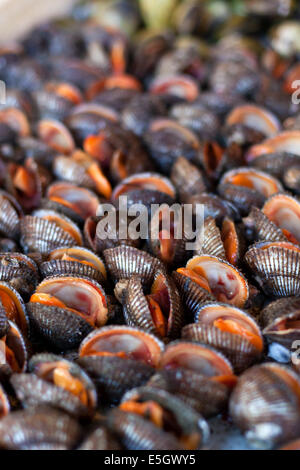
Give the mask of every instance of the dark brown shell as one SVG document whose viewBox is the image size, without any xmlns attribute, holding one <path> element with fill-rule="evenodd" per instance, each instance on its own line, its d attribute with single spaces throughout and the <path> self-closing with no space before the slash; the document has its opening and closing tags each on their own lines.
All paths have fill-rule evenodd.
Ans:
<svg viewBox="0 0 300 470">
<path fill-rule="evenodd" d="M 192 319 L 195 314 L 203 303 L 216 300 L 214 296 L 206 290 L 197 284 L 188 277 L 182 274 L 177 272 L 173 272 L 172 276 L 177 286 L 184 305 L 187 309 Z"/>
<path fill-rule="evenodd" d="M 239 210 L 241 214 L 246 215 L 250 210 L 252 206 L 261 207 L 265 203 L 266 197 L 258 192 L 249 188 L 226 183 L 223 184 L 218 186 L 218 191 L 221 197 L 234 204 Z"/>
<path fill-rule="evenodd" d="M 76 420 L 63 413 L 50 408 L 42 407 L 36 409 L 24 410 L 13 412 L 1 420 L 0 425 L 0 447 L 3 449 L 15 450 L 38 449 L 48 448 L 55 449 L 72 449 L 80 438 L 81 434 L 81 429 Z"/>
<path fill-rule="evenodd" d="M 300 380 L 298 375 L 293 372 L 290 368 L 274 363 L 266 363 L 249 369 L 241 376 L 233 393 L 230 400 L 230 413 L 235 423 L 244 431 L 247 438 L 254 444 L 259 447 L 270 448 L 298 437 L 300 432 L 300 404 L 299 400 L 300 386 Z"/>
<path fill-rule="evenodd" d="M 221 232 L 217 226 L 214 218 L 209 216 L 205 219 L 204 223 L 203 232 L 203 242 L 199 249 L 195 250 L 194 254 L 206 254 L 218 257 L 226 261 L 226 256 L 224 247 L 221 236 Z"/>
<path fill-rule="evenodd" d="M 260 242 L 252 246 L 245 255 L 245 259 L 250 268 L 253 272 L 257 280 L 266 294 L 286 297 L 300 294 L 300 275 L 299 273 L 300 265 L 299 261 L 300 257 L 300 248 L 288 242 Z"/>
<path fill-rule="evenodd" d="M 144 251 L 142 251 L 130 246 L 122 246 L 106 250 L 103 253 L 107 268 L 115 282 L 121 279 L 130 279 L 133 275 L 139 277 L 144 284 L 150 284 L 153 280 L 155 274 L 158 269 L 161 268 L 161 262 Z"/>
<path fill-rule="evenodd" d="M 207 423 L 199 413 L 179 398 L 162 389 L 159 389 L 148 385 L 131 390 L 124 395 L 120 408 L 123 409 L 122 404 L 126 404 L 127 401 L 132 401 L 140 403 L 151 401 L 156 403 L 171 416 L 171 421 L 175 427 L 170 426 L 170 431 L 177 435 L 184 445 L 185 438 L 188 446 L 188 439 L 193 436 L 192 448 L 199 448 L 203 443 L 207 441 L 209 434 L 209 428 Z M 192 449 L 187 446 L 188 451 Z"/>
<path fill-rule="evenodd" d="M 256 207 L 252 207 L 251 211 L 247 217 L 243 219 L 244 224 L 248 230 L 253 231 L 253 236 L 256 240 L 273 241 L 287 241 L 287 240 L 281 229 L 274 224 L 261 210 Z"/>
<path fill-rule="evenodd" d="M 182 339 L 190 341 L 195 341 L 212 346 L 223 353 L 230 361 L 233 366 L 236 373 L 240 373 L 241 371 L 246 369 L 255 362 L 259 361 L 263 351 L 258 349 L 247 339 L 240 335 L 222 331 L 211 324 L 206 324 L 201 321 L 201 313 L 208 307 L 212 309 L 214 306 L 218 307 L 218 305 L 228 309 L 234 315 L 235 310 L 239 316 L 246 317 L 248 321 L 255 324 L 255 320 L 239 309 L 232 308 L 232 307 L 225 304 L 218 304 L 208 303 L 199 308 L 195 316 L 196 323 L 185 326 L 182 331 Z M 263 345 L 262 335 L 260 333 L 260 337 Z M 256 326 L 258 331 L 260 329 Z"/>
<path fill-rule="evenodd" d="M 9 379 L 20 402 L 26 407 L 32 407 L 45 405 L 60 409 L 70 414 L 75 417 L 84 417 L 92 415 L 97 403 L 97 396 L 95 388 L 90 378 L 81 370 L 79 366 L 58 356 L 46 353 L 33 356 L 29 362 L 28 370 L 32 373 L 22 374 L 15 374 Z M 69 367 L 69 373 L 75 378 L 79 379 L 85 388 L 89 396 L 89 405 L 83 404 L 77 395 L 71 394 L 68 390 L 50 383 L 37 375 L 40 365 L 55 362 L 59 365 L 62 364 Z"/>
<path fill-rule="evenodd" d="M 92 431 L 88 437 L 84 440 L 78 448 L 78 450 L 83 451 L 112 451 L 117 450 L 117 451 L 121 450 L 121 446 L 110 432 L 104 427 L 98 427 L 93 431 Z"/>
<path fill-rule="evenodd" d="M 67 232 L 53 222 L 50 221 L 38 216 L 26 216 L 21 219 L 20 225 L 21 233 L 21 244 L 26 252 L 39 252 L 43 254 L 47 254 L 57 248 L 65 246 L 70 247 L 78 244 L 78 240 L 77 240 Z M 78 234 L 79 237 L 81 237 L 78 227 L 70 220 L 60 214 L 54 213 L 64 219 L 67 223 L 71 225 Z"/>
<path fill-rule="evenodd" d="M 11 286 L 17 290 L 25 298 L 32 294 L 39 280 L 39 275 L 36 263 L 28 257 L 20 253 L 13 252 L 11 253 L 6 253 L 0 254 L 0 280 L 2 281 L 9 282 Z"/>
<path fill-rule="evenodd" d="M 124 412 L 115 408 L 107 415 L 106 424 L 109 430 L 110 430 L 119 437 L 122 443 L 127 450 L 183 450 L 179 442 L 173 435 L 162 430 L 150 422 L 142 418 L 135 414 Z"/>
<path fill-rule="evenodd" d="M 19 236 L 20 226 L 20 217 L 22 216 L 22 212 L 21 208 L 13 196 L 1 190 L 0 195 L 0 231 L 3 236 L 15 239 Z"/>
<path fill-rule="evenodd" d="M 171 180 L 178 192 L 180 199 L 182 203 L 186 202 L 187 198 L 191 196 L 199 194 L 206 191 L 206 187 L 203 176 L 200 169 L 194 165 L 190 163 L 187 159 L 182 156 L 180 156 L 173 165 L 171 175 Z"/>
<path fill-rule="evenodd" d="M 155 369 L 142 361 L 114 356 L 87 356 L 78 358 L 78 364 L 89 374 L 96 386 L 101 403 L 118 403 L 124 394 L 132 388 L 140 386 L 146 383 L 154 373 Z"/>
<path fill-rule="evenodd" d="M 216 415 L 226 407 L 229 397 L 230 391 L 228 387 L 221 383 L 216 382 L 212 380 L 208 380 L 205 376 L 183 368 L 178 368 L 174 369 L 161 369 L 157 374 L 153 375 L 148 383 L 152 387 L 156 387 L 167 391 L 177 396 L 187 403 L 206 418 L 212 416 Z"/>
<path fill-rule="evenodd" d="M 299 328 L 296 326 L 300 319 L 300 297 L 285 297 L 272 302 L 261 311 L 260 320 L 264 328 L 263 333 L 266 338 L 271 342 L 273 341 L 281 344 L 290 350 L 294 341 L 298 340 L 300 335 Z"/>
<path fill-rule="evenodd" d="M 51 345 L 56 350 L 69 350 L 77 347 L 83 339 L 85 337 L 92 331 L 93 327 L 81 317 L 66 309 L 34 303 L 27 303 L 27 310 L 30 321 L 30 324 L 34 334 L 41 338 Z"/>
</svg>

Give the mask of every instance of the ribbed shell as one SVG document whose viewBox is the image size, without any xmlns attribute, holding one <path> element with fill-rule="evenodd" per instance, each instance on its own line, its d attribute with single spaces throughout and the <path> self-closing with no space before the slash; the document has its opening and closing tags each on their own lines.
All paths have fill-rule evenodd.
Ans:
<svg viewBox="0 0 300 470">
<path fill-rule="evenodd" d="M 171 176 L 171 180 L 178 192 L 180 197 L 181 202 L 185 202 L 187 198 L 196 194 L 199 194 L 206 191 L 206 187 L 205 185 L 203 176 L 199 168 L 189 162 L 185 157 L 182 156 L 177 159 L 172 168 Z"/>
<path fill-rule="evenodd" d="M 276 372 L 287 373 L 298 383 L 298 392 L 299 394 L 300 381 L 299 376 L 287 367 L 274 363 L 267 363 L 262 365 L 253 367 L 244 372 L 232 394 L 230 401 L 230 413 L 235 423 L 246 433 L 246 437 L 257 446 L 261 447 L 270 448 L 298 437 L 300 433 L 300 400 L 296 393 Z"/>
<path fill-rule="evenodd" d="M 283 329 L 277 332 L 276 327 L 277 323 L 280 323 L 285 320 L 300 321 L 300 297 L 287 297 L 272 302 L 261 311 L 260 320 L 264 328 L 263 333 L 270 342 L 274 341 L 281 344 L 287 348 L 291 349 L 293 342 L 298 340 L 300 336 L 300 329 L 296 327 Z"/>
<path fill-rule="evenodd" d="M 209 435 L 209 428 L 207 423 L 200 414 L 199 414 L 179 398 L 162 389 L 159 389 L 148 385 L 134 389 L 133 389 L 126 393 L 122 399 L 122 403 L 131 400 L 138 402 L 143 402 L 152 401 L 160 405 L 161 407 L 172 415 L 180 430 L 184 436 L 188 436 L 192 434 L 199 434 L 199 444 L 205 442 Z"/>
<path fill-rule="evenodd" d="M 133 413 L 124 412 L 118 409 L 114 409 L 109 414 L 106 421 L 108 428 L 118 436 L 127 450 L 183 450 L 179 442 L 173 435 L 162 430 L 150 422 Z"/>
<path fill-rule="evenodd" d="M 239 210 L 243 214 L 247 214 L 250 210 L 252 206 L 260 207 L 265 203 L 266 197 L 260 193 L 253 189 L 241 186 L 226 183 L 218 186 L 218 191 L 220 196 L 233 203 Z"/>
<path fill-rule="evenodd" d="M 256 238 L 257 240 L 272 241 L 287 241 L 285 236 L 279 227 L 278 227 L 270 220 L 268 218 L 261 210 L 256 207 L 252 207 L 251 211 L 247 217 L 242 220 L 247 228 L 254 229 Z"/>
<path fill-rule="evenodd" d="M 245 255 L 245 259 L 265 293 L 268 295 L 272 295 L 284 297 L 296 295 L 300 295 L 300 253 L 295 251 L 294 250 L 279 246 L 270 246 L 269 248 L 261 249 L 261 244 L 257 243 L 250 248 Z"/>
<path fill-rule="evenodd" d="M 70 157 L 59 155 L 54 159 L 53 164 L 53 172 L 55 176 L 59 179 L 70 182 L 76 185 L 82 186 L 91 189 L 95 189 L 95 184 L 91 177 L 87 173 L 85 167 Z"/>
<path fill-rule="evenodd" d="M 22 405 L 26 407 L 46 405 L 62 410 L 77 418 L 89 416 L 90 410 L 82 403 L 78 397 L 64 389 L 56 386 L 38 377 L 32 373 L 30 374 L 14 374 L 10 379 L 11 384 L 16 394 Z"/>
<path fill-rule="evenodd" d="M 83 318 L 68 310 L 52 306 L 48 306 L 37 303 L 27 303 L 27 309 L 31 326 L 36 334 L 48 342 L 57 350 L 69 350 L 78 347 L 80 343 L 93 329 L 90 324 L 86 322 Z"/>
<path fill-rule="evenodd" d="M 23 410 L 10 413 L 0 421 L 0 445 L 2 449 L 19 450 L 33 448 L 61 448 L 72 449 L 80 438 L 81 434 L 81 429 L 77 421 L 70 417 L 66 414 L 47 407 L 41 407 L 37 409 Z"/>
<path fill-rule="evenodd" d="M 5 236 L 11 238 L 17 238 L 19 234 L 20 226 L 20 219 L 19 215 L 17 211 L 10 200 L 5 195 L 0 193 L 0 233 Z"/>
<path fill-rule="evenodd" d="M 199 308 L 199 306 L 208 301 L 212 301 L 216 300 L 214 296 L 206 290 L 201 287 L 189 278 L 178 272 L 173 272 L 172 276 L 177 286 L 183 303 L 188 310 L 192 319 Z"/>
<path fill-rule="evenodd" d="M 68 233 L 51 221 L 35 216 L 26 216 L 21 219 L 20 225 L 21 233 L 21 244 L 26 252 L 39 252 L 43 254 L 47 254 L 57 248 L 62 247 L 70 247 L 79 243 Z"/>
<path fill-rule="evenodd" d="M 285 170 L 291 166 L 296 164 L 296 165 L 300 163 L 300 156 L 298 155 L 285 152 L 279 152 L 275 153 L 271 153 L 259 156 L 250 161 L 250 165 L 271 174 L 276 177 L 281 178 Z"/>
<path fill-rule="evenodd" d="M 217 226 L 214 217 L 207 217 L 204 223 L 204 227 L 203 242 L 200 249 L 194 252 L 195 255 L 206 254 L 218 257 L 226 261 L 226 256 L 224 247 L 221 236 L 221 232 Z"/>
<path fill-rule="evenodd" d="M 144 285 L 151 283 L 157 270 L 162 267 L 161 262 L 157 259 L 153 257 L 146 252 L 137 249 L 126 245 L 106 250 L 103 253 L 108 270 L 115 281 L 122 279 L 129 279 L 134 275 L 140 277 Z"/>
<path fill-rule="evenodd" d="M 50 277 L 58 275 L 70 275 L 74 276 L 83 277 L 82 276 L 90 278 L 98 282 L 103 285 L 105 281 L 104 277 L 100 271 L 90 265 L 74 261 L 61 260 L 57 259 L 58 260 L 54 260 L 43 262 L 40 266 L 40 270 L 43 277 Z"/>
<path fill-rule="evenodd" d="M 82 451 L 105 451 L 122 450 L 120 445 L 113 436 L 105 427 L 99 427 L 93 431 L 82 443 L 78 449 Z"/>
<path fill-rule="evenodd" d="M 89 375 L 93 379 L 98 391 L 100 402 L 114 403 L 119 402 L 125 392 L 131 389 L 142 385 L 147 382 L 154 373 L 155 369 L 141 361 L 113 356 L 89 356 L 79 358 L 77 362 Z"/>
<path fill-rule="evenodd" d="M 226 407 L 229 397 L 230 389 L 223 384 L 213 381 L 202 375 L 186 369 L 180 368 L 175 369 L 161 369 L 157 374 L 153 375 L 148 383 L 149 386 L 159 388 L 167 391 L 177 396 L 187 403 L 206 418 L 216 415 Z"/>
<path fill-rule="evenodd" d="M 195 341 L 209 345 L 215 348 L 224 354 L 231 362 L 236 373 L 239 373 L 246 369 L 259 359 L 262 353 L 254 347 L 249 340 L 238 335 L 223 331 L 213 326 L 200 323 L 193 323 L 195 324 L 190 324 L 184 327 L 182 331 L 182 339 L 190 341 Z"/>
</svg>

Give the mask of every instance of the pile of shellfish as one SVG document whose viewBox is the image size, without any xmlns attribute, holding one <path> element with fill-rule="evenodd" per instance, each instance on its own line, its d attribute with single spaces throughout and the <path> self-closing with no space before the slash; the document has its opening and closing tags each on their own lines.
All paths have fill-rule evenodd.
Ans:
<svg viewBox="0 0 300 470">
<path fill-rule="evenodd" d="M 205 1 L 166 2 L 166 10 L 152 10 L 148 2 L 120 1 L 107 1 L 99 13 L 95 2 L 78 4 L 69 19 L 40 26 L 18 43 L 0 49 L 0 79 L 6 83 L 6 99 L 0 111 L 0 449 L 91 450 L 190 450 L 211 448 L 210 421 L 218 415 L 240 430 L 253 448 L 300 449 L 300 358 L 296 351 L 300 344 L 300 109 L 294 98 L 294 81 L 300 78 L 300 9 L 287 0 L 232 2 L 241 9 L 227 3 L 217 12 Z M 176 239 L 172 223 L 168 233 L 154 235 L 150 216 L 148 240 L 119 236 L 100 238 L 96 227 L 103 221 L 98 208 L 110 201 L 116 208 L 120 197 L 127 195 L 128 207 L 139 202 L 150 211 L 152 204 L 204 205 L 203 244 L 193 251 L 186 249 L 186 239 Z"/>
</svg>

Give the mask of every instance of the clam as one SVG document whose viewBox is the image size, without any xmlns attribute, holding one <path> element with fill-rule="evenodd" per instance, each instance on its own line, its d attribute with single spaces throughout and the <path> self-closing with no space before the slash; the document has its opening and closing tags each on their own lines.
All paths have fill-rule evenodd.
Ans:
<svg viewBox="0 0 300 470">
<path fill-rule="evenodd" d="M 249 248 L 245 255 L 245 260 L 253 273 L 256 279 L 266 294 L 285 297 L 288 296 L 299 295 L 300 284 L 299 283 L 299 259 L 300 253 L 299 246 L 284 241 L 272 242 L 267 241 L 258 243 Z"/>
<path fill-rule="evenodd" d="M 206 287 L 197 282 L 199 280 L 192 277 L 190 271 L 183 268 L 179 268 L 179 269 L 171 274 L 177 286 L 181 299 L 183 305 L 188 312 L 190 317 L 194 318 L 195 313 L 197 312 L 200 305 L 208 301 L 214 301 L 215 299 L 212 293 L 209 292 Z"/>
<path fill-rule="evenodd" d="M 105 292 L 99 284 L 91 279 L 68 276 L 59 276 L 47 278 L 39 284 L 35 292 L 31 297 L 28 306 L 28 312 L 32 326 L 35 332 L 56 348 L 66 349 L 70 349 L 77 346 L 84 337 L 94 328 L 105 325 L 108 320 L 108 306 Z"/>
<path fill-rule="evenodd" d="M 185 202 L 188 197 L 199 194 L 206 191 L 206 187 L 204 177 L 200 169 L 188 161 L 185 157 L 182 156 L 177 159 L 172 168 L 171 176 L 171 180 L 177 190 L 180 197 L 181 202 Z"/>
<path fill-rule="evenodd" d="M 287 194 L 278 194 L 269 198 L 264 205 L 262 210 L 265 215 L 282 230 L 283 234 L 287 237 L 287 239 L 293 243 L 300 244 L 300 225 L 299 221 L 300 215 L 300 201 L 297 199 Z"/>
<path fill-rule="evenodd" d="M 283 181 L 285 185 L 288 189 L 293 191 L 297 194 L 299 195 L 300 193 L 300 168 L 299 164 L 298 166 L 294 165 L 296 166 L 290 166 L 292 167 L 286 169 L 283 176 Z"/>
<path fill-rule="evenodd" d="M 122 279 L 130 279 L 133 275 L 140 278 L 143 284 L 150 284 L 153 282 L 154 276 L 157 270 L 162 267 L 161 263 L 158 259 L 153 257 L 146 252 L 130 246 L 123 245 L 118 247 L 105 250 L 103 254 L 107 268 L 114 281 L 118 281 Z"/>
<path fill-rule="evenodd" d="M 18 109 L 13 107 L 0 110 L 0 122 L 7 125 L 11 127 L 18 136 L 23 137 L 28 137 L 31 133 L 30 124 L 27 117 L 25 113 Z"/>
<path fill-rule="evenodd" d="M 261 156 L 268 154 L 277 153 L 282 153 L 293 154 L 299 156 L 300 154 L 298 149 L 299 147 L 300 132 L 296 130 L 297 131 L 284 131 L 278 134 L 274 137 L 267 139 L 260 144 L 251 147 L 247 153 L 246 160 L 250 163 Z"/>
<path fill-rule="evenodd" d="M 2 449 L 13 450 L 28 450 L 33 449 L 63 450 L 72 449 L 81 437 L 81 429 L 76 420 L 64 413 L 47 407 L 40 407 L 32 409 L 16 411 L 8 415 L 1 420 L 0 427 L 0 445 Z"/>
<path fill-rule="evenodd" d="M 29 362 L 28 367 L 29 373 L 25 374 L 14 374 L 10 380 L 18 398 L 25 407 L 30 407 L 46 405 L 65 411 L 75 417 L 84 417 L 92 415 L 95 409 L 97 402 L 97 397 L 95 388 L 92 381 L 82 369 L 77 365 L 67 360 L 55 355 L 45 353 L 33 356 Z"/>
<path fill-rule="evenodd" d="M 3 308 L 6 314 L 7 319 L 15 323 L 25 336 L 27 335 L 28 331 L 28 319 L 25 305 L 23 300 L 20 294 L 9 284 L 5 282 L 0 282 L 0 301 Z"/>
<path fill-rule="evenodd" d="M 245 167 L 231 170 L 223 175 L 218 187 L 219 194 L 230 201 L 243 213 L 248 213 L 252 206 L 261 207 L 266 199 L 274 194 L 283 190 L 281 183 L 273 177 L 268 174 L 261 171 Z"/>
<path fill-rule="evenodd" d="M 235 107 L 228 115 L 226 119 L 226 126 L 232 126 L 240 124 L 255 130 L 267 137 L 271 137 L 277 134 L 280 130 L 280 123 L 276 116 L 267 110 L 255 105 L 248 104 Z"/>
<path fill-rule="evenodd" d="M 1 367 L 2 369 L 6 364 L 11 372 L 17 372 L 19 373 L 25 371 L 27 363 L 27 347 L 24 340 L 22 334 L 19 329 L 12 321 L 8 320 L 8 328 L 5 335 L 0 340 L 0 348 L 2 357 L 1 362 L 2 363 Z"/>
<path fill-rule="evenodd" d="M 7 193 L 1 190 L 0 195 L 0 231 L 2 235 L 10 237 L 14 239 L 19 236 L 20 226 L 20 218 L 22 215 L 22 210 L 19 204 L 14 197 Z"/>
<path fill-rule="evenodd" d="M 127 324 L 131 326 L 136 326 L 144 330 L 152 333 L 162 338 L 168 337 L 175 338 L 179 336 L 184 318 L 179 293 L 172 279 L 163 272 L 157 270 L 151 289 L 150 294 L 144 295 L 141 281 L 133 277 L 128 281 L 121 281 L 116 285 L 115 292 L 116 296 L 123 304 L 124 310 L 124 314 Z"/>
<path fill-rule="evenodd" d="M 274 363 L 266 363 L 261 365 L 252 367 L 242 374 L 232 395 L 230 401 L 230 413 L 234 421 L 241 429 L 249 440 L 257 447 L 270 448 L 298 437 L 300 430 L 300 422 L 299 418 L 300 414 L 299 402 L 300 382 L 299 377 L 290 368 Z"/>
<path fill-rule="evenodd" d="M 227 155 L 224 148 L 219 145 L 215 140 L 208 140 L 203 143 L 200 149 L 199 156 L 199 162 L 203 167 L 206 173 L 210 178 L 214 179 L 218 178 L 225 167 L 227 159 Z"/>
<path fill-rule="evenodd" d="M 137 328 L 125 326 L 120 326 L 114 325 L 97 330 L 89 334 L 82 342 L 79 351 L 80 357 L 93 356 L 118 356 L 122 358 L 128 358 L 141 361 L 153 367 L 158 366 L 161 354 L 164 348 L 163 343 L 154 336 Z"/>
<path fill-rule="evenodd" d="M 54 250 L 49 254 L 48 259 L 40 265 L 41 272 L 44 277 L 48 277 L 65 274 L 79 277 L 84 276 L 93 279 L 101 284 L 105 283 L 107 276 L 106 269 L 101 258 L 91 251 L 82 247 L 73 247 L 69 248 L 59 248 Z"/>
<path fill-rule="evenodd" d="M 10 403 L 6 393 L 3 388 L 4 387 L 0 386 L 0 415 L 1 419 L 8 415 L 10 411 Z"/>
<path fill-rule="evenodd" d="M 169 76 L 159 76 L 155 78 L 150 87 L 150 93 L 157 95 L 167 95 L 188 101 L 195 101 L 198 96 L 199 92 L 197 82 L 189 76 L 183 75 L 173 75 Z"/>
<path fill-rule="evenodd" d="M 119 402 L 124 394 L 131 389 L 145 384 L 150 378 L 154 374 L 155 370 L 152 366 L 138 359 L 132 359 L 118 355 L 112 355 L 103 353 L 103 355 L 84 355 L 78 359 L 78 363 L 87 373 L 92 379 L 97 389 L 100 403 L 103 404 L 115 404 Z"/>
<path fill-rule="evenodd" d="M 156 163 L 163 173 L 168 173 L 178 157 L 184 155 L 189 161 L 197 159 L 200 148 L 199 140 L 194 133 L 176 122 L 168 119 L 156 119 L 151 123 L 148 131 L 145 136 L 145 140 L 150 154 L 155 163 Z"/>
<path fill-rule="evenodd" d="M 124 108 L 122 114 L 122 122 L 125 127 L 140 136 L 146 131 L 154 117 L 161 117 L 166 114 L 166 110 L 161 98 L 161 97 L 155 95 L 143 94 L 139 93 L 134 96 Z"/>
<path fill-rule="evenodd" d="M 82 238 L 81 233 L 76 224 L 67 217 L 55 211 L 39 209 L 30 215 L 23 217 L 20 222 L 21 240 L 21 244 L 26 252 L 38 252 L 43 254 L 47 254 L 56 248 L 65 246 L 70 247 L 77 245 L 82 245 Z"/>
<path fill-rule="evenodd" d="M 95 216 L 100 202 L 96 194 L 89 190 L 66 182 L 57 182 L 49 185 L 47 192 L 47 199 L 44 204 L 44 207 L 55 210 L 62 213 L 80 223 L 90 216 Z"/>
<path fill-rule="evenodd" d="M 9 192 L 14 195 L 14 196 L 24 210 L 28 211 L 38 207 L 42 196 L 42 176 L 39 172 L 39 169 L 36 163 L 31 159 L 27 159 L 24 165 L 20 165 L 12 163 L 8 164 L 7 169 L 6 187 Z"/>
<path fill-rule="evenodd" d="M 0 280 L 7 282 L 23 296 L 25 297 L 31 294 L 35 288 L 38 282 L 39 276 L 38 268 L 35 262 L 27 256 L 14 251 L 10 253 L 0 253 Z"/>
<path fill-rule="evenodd" d="M 148 386 L 133 389 L 126 393 L 121 402 L 119 409 L 128 413 L 133 413 L 139 416 L 143 416 L 159 428 L 170 432 L 176 436 L 183 448 L 190 450 L 197 449 L 207 440 L 209 433 L 209 427 L 205 420 L 188 405 L 177 397 L 172 395 L 164 390 Z"/>
<path fill-rule="evenodd" d="M 221 232 L 217 226 L 214 217 L 209 216 L 204 220 L 203 231 L 203 242 L 200 248 L 196 250 L 194 254 L 206 254 L 219 257 L 221 259 L 226 260 L 226 256 L 224 247 L 221 236 Z"/>
<path fill-rule="evenodd" d="M 55 158 L 53 164 L 53 172 L 57 178 L 97 191 L 101 195 L 108 199 L 110 198 L 112 190 L 109 182 L 103 173 L 100 166 L 93 158 L 78 149 L 70 157 L 68 156 L 60 155 Z"/>
<path fill-rule="evenodd" d="M 88 435 L 83 442 L 79 446 L 78 450 L 83 451 L 92 451 L 117 450 L 121 450 L 121 446 L 114 437 L 105 427 L 101 427 L 99 426 Z"/>
<path fill-rule="evenodd" d="M 109 430 L 113 432 L 121 441 L 124 447 L 128 450 L 178 450 L 183 449 L 175 436 L 160 429 L 152 423 L 133 413 L 128 413 L 117 409 L 111 410 L 106 419 L 106 424 Z"/>
<path fill-rule="evenodd" d="M 253 206 L 250 212 L 247 217 L 242 220 L 246 228 L 250 232 L 251 238 L 256 240 L 267 241 L 287 241 L 286 237 L 280 228 L 265 215 L 263 211 Z"/>
<path fill-rule="evenodd" d="M 300 304 L 300 298 L 296 297 L 287 297 L 272 302 L 261 311 L 260 320 L 264 328 L 263 333 L 266 338 L 269 342 L 275 342 L 280 344 L 291 350 L 293 342 L 299 338 Z"/>
<path fill-rule="evenodd" d="M 149 172 L 135 174 L 125 179 L 118 185 L 117 185 L 112 194 L 112 200 L 117 200 L 121 196 L 127 196 L 129 205 L 136 203 L 146 204 L 147 206 L 153 204 L 172 203 L 176 196 L 176 191 L 173 185 L 169 179 L 157 173 Z"/>
<path fill-rule="evenodd" d="M 54 120 L 43 120 L 38 123 L 38 135 L 42 141 L 55 151 L 61 153 L 66 154 L 70 154 L 75 148 L 75 144 L 72 136 L 68 129 L 61 122 Z"/>
<path fill-rule="evenodd" d="M 222 259 L 209 255 L 196 255 L 188 261 L 185 270 L 181 273 L 186 274 L 190 277 L 202 287 L 215 296 L 217 300 L 239 307 L 243 307 L 247 300 L 249 295 L 249 289 L 247 281 L 239 270 Z"/>
<path fill-rule="evenodd" d="M 196 313 L 195 318 L 196 323 L 185 326 L 182 331 L 182 335 L 183 339 L 197 341 L 214 347 L 223 353 L 231 362 L 237 372 L 244 370 L 260 359 L 263 349 L 263 342 L 262 335 L 258 326 L 253 318 L 245 312 L 233 306 L 219 303 L 210 303 L 208 302 L 200 307 Z"/>
</svg>

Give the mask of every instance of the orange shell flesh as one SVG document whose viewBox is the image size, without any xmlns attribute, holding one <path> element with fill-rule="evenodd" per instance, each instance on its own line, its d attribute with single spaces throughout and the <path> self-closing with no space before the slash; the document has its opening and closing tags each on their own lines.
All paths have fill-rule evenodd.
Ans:
<svg viewBox="0 0 300 470">
<path fill-rule="evenodd" d="M 78 397 L 83 404 L 87 406 L 88 404 L 88 395 L 86 390 L 82 382 L 78 379 L 72 376 L 69 371 L 65 368 L 56 368 L 53 372 L 53 383 L 57 386 L 63 388 L 72 394 Z"/>
<path fill-rule="evenodd" d="M 232 265 L 236 265 L 238 260 L 238 241 L 233 222 L 228 219 L 224 219 L 222 227 L 221 236 L 225 251 L 226 258 Z"/>
<path fill-rule="evenodd" d="M 112 189 L 111 185 L 100 169 L 98 164 L 95 162 L 90 165 L 87 171 L 88 174 L 94 182 L 99 193 L 101 193 L 106 199 L 110 198 L 112 193 Z"/>
<path fill-rule="evenodd" d="M 233 334 L 237 334 L 249 340 L 254 347 L 260 351 L 262 351 L 263 347 L 263 343 L 261 338 L 257 335 L 253 333 L 233 320 L 219 318 L 219 319 L 215 320 L 213 324 L 214 326 L 222 331 L 228 332 Z"/>
<path fill-rule="evenodd" d="M 130 399 L 129 401 L 121 403 L 119 407 L 122 411 L 137 414 L 144 417 L 148 418 L 154 424 L 160 428 L 164 427 L 163 426 L 163 414 L 164 412 L 160 405 L 155 402 L 151 400 L 147 401 L 143 403 L 136 402 Z"/>
<path fill-rule="evenodd" d="M 161 337 L 165 337 L 167 333 L 167 322 L 163 314 L 159 304 L 151 295 L 146 296 L 146 297 L 151 315 L 153 321 L 157 331 Z"/>
<path fill-rule="evenodd" d="M 36 184 L 34 176 L 26 169 L 22 166 L 18 166 L 13 178 L 13 183 L 15 187 L 16 188 L 21 191 L 28 197 L 32 196 L 35 194 L 36 188 Z"/>
<path fill-rule="evenodd" d="M 209 284 L 205 276 L 201 275 L 197 272 L 191 270 L 187 268 L 179 268 L 178 267 L 177 272 L 189 278 L 201 287 L 211 293 L 211 288 L 210 290 Z"/>
</svg>

